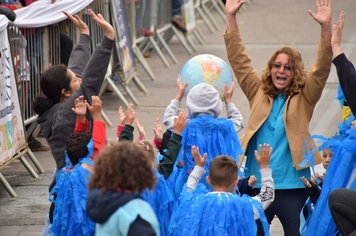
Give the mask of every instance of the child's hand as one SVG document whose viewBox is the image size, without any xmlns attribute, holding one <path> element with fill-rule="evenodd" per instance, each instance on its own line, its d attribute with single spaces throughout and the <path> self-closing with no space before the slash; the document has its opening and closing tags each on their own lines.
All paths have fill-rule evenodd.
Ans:
<svg viewBox="0 0 356 236">
<path fill-rule="evenodd" d="M 163 134 L 164 134 L 161 123 L 160 118 L 157 117 L 155 121 L 155 128 L 153 128 L 154 136 L 155 134 L 155 139 L 160 140 L 160 141 L 163 140 Z"/>
<path fill-rule="evenodd" d="M 256 183 L 257 179 L 256 176 L 252 175 L 251 175 L 248 180 L 248 187 L 249 185 L 252 189 Z"/>
<path fill-rule="evenodd" d="M 308 179 L 303 176 L 301 177 L 300 178 L 306 188 L 311 188 L 317 185 L 315 181 L 313 179 L 311 180 Z"/>
<path fill-rule="evenodd" d="M 203 169 L 206 163 L 207 155 L 207 153 L 204 153 L 203 158 L 201 155 L 199 151 L 199 148 L 195 146 L 192 146 L 191 151 L 191 153 L 194 159 L 196 165 L 202 167 Z"/>
<path fill-rule="evenodd" d="M 177 85 L 178 91 L 176 97 L 177 100 L 180 101 L 181 101 L 184 95 L 184 93 L 188 85 L 187 83 L 184 84 L 183 85 L 181 80 L 179 76 L 177 79 Z"/>
<path fill-rule="evenodd" d="M 232 82 L 231 86 L 225 86 L 224 91 L 224 96 L 226 105 L 227 104 L 231 102 L 232 98 L 234 92 L 235 84 L 236 83 Z"/>
<path fill-rule="evenodd" d="M 324 176 L 324 174 L 315 173 L 315 176 L 312 176 L 312 178 L 316 184 L 319 180 L 319 182 L 323 182 Z"/>
<path fill-rule="evenodd" d="M 125 125 L 126 115 L 123 110 L 122 106 L 121 105 L 118 110 L 118 113 L 119 125 Z"/>
<path fill-rule="evenodd" d="M 179 134 L 179 136 L 184 129 L 185 128 L 188 121 L 187 116 L 187 112 L 185 110 L 181 110 L 179 113 L 178 117 L 175 119 L 174 126 L 174 133 Z"/>
<path fill-rule="evenodd" d="M 146 133 L 144 128 L 140 123 L 138 119 L 135 120 L 136 127 L 139 133 L 139 135 L 138 140 L 141 141 L 146 139 Z"/>
<path fill-rule="evenodd" d="M 133 108 L 133 104 L 131 103 L 129 103 L 126 114 L 126 117 L 125 124 L 132 125 L 135 119 L 135 112 Z"/>
<path fill-rule="evenodd" d="M 63 11 L 63 12 L 74 25 L 79 29 L 82 34 L 85 34 L 90 35 L 89 29 L 86 23 L 77 15 L 72 16 L 72 15 L 65 11 Z"/>
<path fill-rule="evenodd" d="M 269 144 L 265 144 L 261 145 L 260 143 L 259 148 L 259 154 L 257 150 L 255 150 L 255 156 L 256 160 L 259 165 L 261 169 L 264 168 L 269 168 L 269 165 L 270 157 L 272 153 L 272 149 Z"/>
<path fill-rule="evenodd" d="M 91 106 L 87 103 L 86 102 L 88 110 L 91 112 L 94 121 L 95 120 L 103 120 L 101 115 L 102 107 L 102 103 L 101 99 L 97 96 L 92 96 L 92 104 Z"/>
<path fill-rule="evenodd" d="M 79 96 L 79 97 L 75 99 L 74 104 L 74 108 L 72 108 L 73 112 L 78 116 L 85 116 L 87 111 L 87 107 L 86 102 L 84 99 L 84 96 Z"/>
</svg>

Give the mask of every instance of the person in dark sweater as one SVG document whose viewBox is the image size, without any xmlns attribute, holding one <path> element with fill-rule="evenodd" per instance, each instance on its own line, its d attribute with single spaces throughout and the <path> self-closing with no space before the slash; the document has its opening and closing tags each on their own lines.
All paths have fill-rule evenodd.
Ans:
<svg viewBox="0 0 356 236">
<path fill-rule="evenodd" d="M 333 64 L 335 65 L 341 88 L 353 114 L 356 115 L 356 71 L 352 62 L 348 60 L 341 47 L 342 32 L 345 20 L 345 12 L 341 11 L 339 17 L 338 22 L 332 26 L 332 40 L 331 40 L 333 55 Z M 356 191 L 345 189 L 336 189 L 330 193 L 328 200 L 329 208 L 332 216 L 337 228 L 342 235 L 356 235 Z"/>
<path fill-rule="evenodd" d="M 159 225 L 156 217 L 150 205 L 141 198 L 140 193 L 146 189 L 152 189 L 156 183 L 156 178 L 153 172 L 152 165 L 147 154 L 130 141 L 122 141 L 101 151 L 95 163 L 94 169 L 94 173 L 89 183 L 89 190 L 86 208 L 89 216 L 96 224 L 96 235 L 160 235 Z"/>
<path fill-rule="evenodd" d="M 68 67 L 61 65 L 53 66 L 49 68 L 42 74 L 40 83 L 41 89 L 43 94 L 37 97 L 34 102 L 34 110 L 39 116 L 38 120 L 41 130 L 49 145 L 53 156 L 56 162 L 57 169 L 61 169 L 65 164 L 65 145 L 69 136 L 73 133 L 76 116 L 72 111 L 73 103 L 76 98 L 81 95 L 91 104 L 91 97 L 98 95 L 100 88 L 105 76 L 110 59 L 114 42 L 115 33 L 113 27 L 103 18 L 101 14 L 95 14 L 92 10 L 88 10 L 91 17 L 103 31 L 105 35 L 102 41 L 96 48 L 91 56 L 89 29 L 87 25 L 77 16 L 73 16 L 64 12 L 64 13 L 75 25 L 80 30 L 81 34 L 79 42 L 72 51 Z"/>
</svg>

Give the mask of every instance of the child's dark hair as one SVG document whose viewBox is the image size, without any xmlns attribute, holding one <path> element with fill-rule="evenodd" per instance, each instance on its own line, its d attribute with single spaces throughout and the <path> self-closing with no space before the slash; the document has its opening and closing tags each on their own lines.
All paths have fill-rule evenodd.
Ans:
<svg viewBox="0 0 356 236">
<path fill-rule="evenodd" d="M 155 153 L 154 148 L 151 142 L 150 142 L 146 140 L 142 140 L 144 141 L 139 141 L 133 142 L 146 153 L 149 158 L 150 161 L 153 162 L 155 161 Z"/>
<path fill-rule="evenodd" d="M 66 91 L 70 91 L 70 78 L 68 74 L 68 70 L 66 66 L 62 65 L 57 65 L 49 68 L 41 75 L 40 86 L 43 94 L 36 97 L 33 103 L 34 110 L 37 114 L 41 115 L 52 107 L 52 106 L 60 101 L 62 94 L 62 88 Z"/>
<path fill-rule="evenodd" d="M 144 151 L 133 143 L 128 141 L 123 141 L 112 146 L 104 148 L 97 157 L 94 169 L 94 173 L 89 183 L 89 189 L 97 188 L 104 192 L 110 190 L 140 192 L 147 188 L 151 190 L 154 186 L 156 178 L 153 172 L 152 165 Z"/>
<path fill-rule="evenodd" d="M 236 161 L 231 158 L 225 155 L 220 155 L 213 159 L 210 164 L 209 171 L 209 176 L 211 184 L 211 185 L 225 187 L 229 187 L 232 183 L 237 178 L 238 172 L 238 167 Z"/>
<path fill-rule="evenodd" d="M 81 158 L 85 157 L 88 155 L 89 151 L 87 147 L 87 145 L 89 142 L 91 138 L 91 134 L 88 132 L 78 132 L 72 134 L 69 139 L 66 146 L 66 150 L 69 158 L 73 166 L 77 164 Z"/>
</svg>

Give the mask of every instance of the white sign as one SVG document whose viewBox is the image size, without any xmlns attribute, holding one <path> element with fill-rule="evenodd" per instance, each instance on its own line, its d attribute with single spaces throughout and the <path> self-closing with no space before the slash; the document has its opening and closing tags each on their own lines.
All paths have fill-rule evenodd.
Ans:
<svg viewBox="0 0 356 236">
<path fill-rule="evenodd" d="M 0 167 L 5 162 L 13 157 L 16 153 L 18 151 L 26 145 L 24 130 L 20 109 L 18 96 L 16 83 L 11 56 L 10 47 L 8 40 L 7 30 L 5 26 L 0 32 Z"/>
</svg>

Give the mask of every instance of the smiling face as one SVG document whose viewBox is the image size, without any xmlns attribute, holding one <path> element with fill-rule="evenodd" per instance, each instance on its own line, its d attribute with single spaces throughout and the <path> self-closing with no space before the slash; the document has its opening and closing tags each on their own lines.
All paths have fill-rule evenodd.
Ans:
<svg viewBox="0 0 356 236">
<path fill-rule="evenodd" d="M 292 68 L 290 64 L 289 56 L 288 55 L 284 53 L 279 53 L 281 54 L 278 54 L 275 60 L 272 65 L 271 70 L 271 74 L 272 82 L 275 88 L 280 92 L 282 92 L 289 87 L 292 81 L 293 77 L 293 73 Z"/>
<path fill-rule="evenodd" d="M 67 72 L 70 79 L 70 85 L 71 93 L 73 93 L 78 90 L 80 86 L 82 81 L 81 78 L 77 77 L 74 72 L 69 69 L 68 68 L 68 72 Z"/>
</svg>

